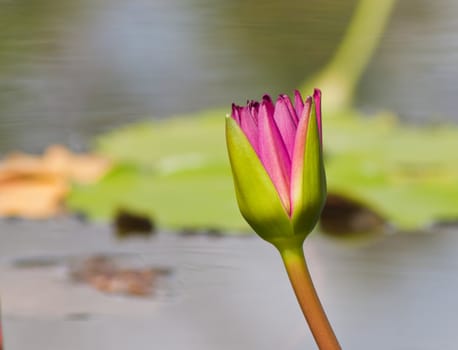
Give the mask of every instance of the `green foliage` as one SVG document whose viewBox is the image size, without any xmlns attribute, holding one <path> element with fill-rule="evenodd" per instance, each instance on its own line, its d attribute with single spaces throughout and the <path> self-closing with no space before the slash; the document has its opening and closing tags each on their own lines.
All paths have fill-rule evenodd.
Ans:
<svg viewBox="0 0 458 350">
<path fill-rule="evenodd" d="M 220 227 L 238 230 L 246 228 L 237 208 L 230 169 L 226 152 L 224 129 L 224 119 L 225 111 L 213 111 L 200 114 L 154 122 L 145 122 L 124 127 L 102 136 L 96 140 L 97 151 L 114 159 L 119 165 L 96 185 L 74 187 L 67 204 L 70 208 L 85 213 L 94 219 L 109 219 L 118 208 L 128 208 L 149 214 L 162 226 L 173 228 L 193 227 L 216 228 Z"/>
<path fill-rule="evenodd" d="M 349 114 L 328 120 L 325 140 L 327 141 L 327 170 L 329 182 L 329 191 L 338 193 L 361 200 L 377 210 L 400 229 L 417 229 L 437 220 L 446 219 L 454 219 L 458 217 L 458 154 L 454 151 L 458 146 L 458 128 L 453 125 L 418 127 L 400 125 L 393 116 L 385 115 L 370 118 Z"/>
<path fill-rule="evenodd" d="M 114 159 L 119 165 L 96 185 L 74 187 L 67 204 L 72 209 L 83 212 L 96 219 L 109 219 L 116 209 L 123 207 L 148 213 L 157 220 L 159 225 L 172 228 L 193 227 L 218 227 L 236 230 L 247 227 L 238 211 L 226 151 L 224 132 L 224 122 L 225 110 L 216 110 L 160 121 L 149 121 L 120 128 L 96 139 L 96 150 Z M 329 192 L 338 193 L 361 201 L 377 211 L 400 229 L 414 229 L 422 227 L 438 219 L 452 219 L 458 217 L 458 152 L 458 128 L 453 125 L 418 127 L 400 125 L 393 115 L 383 114 L 372 117 L 364 117 L 352 111 L 338 115 L 328 116 L 324 110 L 323 128 L 325 145 L 325 157 Z"/>
</svg>

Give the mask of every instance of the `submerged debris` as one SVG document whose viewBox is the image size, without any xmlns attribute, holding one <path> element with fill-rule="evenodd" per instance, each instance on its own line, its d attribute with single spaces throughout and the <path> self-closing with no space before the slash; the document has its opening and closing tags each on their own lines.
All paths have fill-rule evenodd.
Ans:
<svg viewBox="0 0 458 350">
<path fill-rule="evenodd" d="M 114 224 L 117 236 L 120 238 L 127 238 L 125 237 L 136 235 L 148 237 L 154 233 L 156 228 L 154 222 L 148 216 L 133 212 L 129 210 L 123 209 L 119 209 L 115 216 Z"/>
<path fill-rule="evenodd" d="M 157 286 L 158 278 L 169 274 L 171 270 L 164 268 L 146 268 L 142 269 L 126 268 L 122 268 L 117 265 L 113 258 L 101 255 L 97 255 L 88 258 L 82 262 L 82 264 L 71 271 L 71 275 L 73 280 L 80 283 L 85 283 L 100 291 L 111 294 L 120 294 L 134 296 L 140 296 L 144 297 L 153 295 Z"/>
<path fill-rule="evenodd" d="M 386 226 L 386 221 L 376 212 L 364 204 L 352 199 L 337 194 L 329 193 L 320 220 L 320 226 L 323 232 L 336 236 L 342 236 L 360 234 L 368 234 L 376 232 L 380 232 L 384 230 Z"/>
</svg>

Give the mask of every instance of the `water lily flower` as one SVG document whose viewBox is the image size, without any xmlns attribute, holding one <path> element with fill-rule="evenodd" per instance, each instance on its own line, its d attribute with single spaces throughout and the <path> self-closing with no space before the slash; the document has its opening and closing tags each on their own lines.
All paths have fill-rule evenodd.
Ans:
<svg viewBox="0 0 458 350">
<path fill-rule="evenodd" d="M 326 315 L 316 292 L 306 264 L 302 246 L 305 239 L 317 223 L 326 199 L 326 180 L 323 160 L 321 108 L 321 92 L 315 88 L 313 96 L 303 100 L 299 92 L 295 90 L 294 106 L 286 95 L 280 95 L 275 104 L 268 95 L 264 95 L 261 102 L 250 101 L 243 107 L 233 105 L 231 115 L 226 118 L 226 140 L 234 181 L 238 204 L 242 215 L 258 235 L 275 246 L 279 251 L 300 306 L 320 350 L 341 350 L 340 346 Z"/>
<path fill-rule="evenodd" d="M 278 247 L 302 242 L 315 226 L 324 205 L 326 196 L 326 182 L 323 162 L 321 112 L 321 92 L 315 88 L 313 97 L 309 96 L 303 101 L 300 93 L 295 90 L 294 106 L 287 95 L 280 95 L 274 105 L 269 95 L 265 95 L 260 102 L 251 101 L 244 107 L 232 105 L 232 114 L 226 118 L 227 147 L 231 164 L 238 203 L 242 214 L 251 227 L 263 238 Z"/>
</svg>

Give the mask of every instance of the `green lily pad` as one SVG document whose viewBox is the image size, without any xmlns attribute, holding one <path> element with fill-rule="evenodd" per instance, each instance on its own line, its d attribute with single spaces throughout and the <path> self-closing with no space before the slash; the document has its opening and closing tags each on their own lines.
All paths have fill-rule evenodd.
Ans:
<svg viewBox="0 0 458 350">
<path fill-rule="evenodd" d="M 96 185 L 75 186 L 66 204 L 72 209 L 86 213 L 91 219 L 109 219 L 118 208 L 125 207 L 147 213 L 156 219 L 159 225 L 172 228 L 195 227 L 209 227 L 241 230 L 248 229 L 237 208 L 226 150 L 224 131 L 224 117 L 227 110 L 214 110 L 192 115 L 180 116 L 161 121 L 148 121 L 126 126 L 100 136 L 95 142 L 95 150 L 114 159 L 118 166 Z M 385 114 L 369 117 L 361 115 L 354 111 L 324 117 L 325 158 L 329 191 L 355 199 L 374 209 L 398 228 L 404 230 L 418 229 L 436 220 L 458 218 L 458 152 L 458 127 L 452 125 L 421 127 L 401 125 L 393 115 Z"/>
<path fill-rule="evenodd" d="M 96 149 L 115 160 L 119 165 L 97 184 L 84 186 L 75 186 L 66 204 L 72 209 L 86 214 L 93 219 L 110 219 L 118 208 L 127 208 L 151 215 L 162 227 L 177 228 L 230 228 L 236 233 L 247 231 L 247 226 L 242 219 L 237 208 L 230 169 L 226 152 L 224 129 L 224 111 L 215 111 L 181 118 L 172 118 L 165 121 L 145 122 L 124 127 L 102 136 L 96 140 Z"/>
<path fill-rule="evenodd" d="M 458 218 L 458 154 L 454 151 L 458 146 L 458 128 L 452 125 L 417 127 L 400 125 L 392 115 L 381 115 L 371 118 L 346 115 L 329 120 L 326 137 L 328 154 L 327 167 L 329 190 L 361 200 L 377 210 L 398 228 L 406 230 L 418 229 L 437 220 Z"/>
</svg>

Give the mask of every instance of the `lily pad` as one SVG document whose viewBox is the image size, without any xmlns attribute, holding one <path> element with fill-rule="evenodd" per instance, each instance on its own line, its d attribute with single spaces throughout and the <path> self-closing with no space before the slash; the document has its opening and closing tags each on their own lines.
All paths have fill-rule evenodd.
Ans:
<svg viewBox="0 0 458 350">
<path fill-rule="evenodd" d="M 100 136 L 95 142 L 96 151 L 109 157 L 120 165 L 96 184 L 74 187 L 67 202 L 71 209 L 84 212 L 94 219 L 108 219 L 120 208 L 131 208 L 154 216 L 159 225 L 172 228 L 195 227 L 214 227 L 238 230 L 248 229 L 238 211 L 226 151 L 224 131 L 224 116 L 227 110 L 214 110 L 157 121 L 150 121 L 129 125 Z M 438 219 L 453 219 L 458 217 L 458 152 L 458 127 L 451 125 L 419 127 L 400 124 L 396 117 L 387 113 L 368 117 L 351 110 L 346 112 L 324 117 L 325 155 L 329 192 L 353 199 L 365 204 L 399 229 L 410 230 L 421 228 Z"/>
<path fill-rule="evenodd" d="M 411 230 L 420 228 L 437 220 L 458 218 L 458 154 L 454 151 L 458 146 L 458 127 L 451 125 L 420 127 L 402 125 L 391 115 L 381 115 L 370 118 L 352 115 L 329 118 L 326 137 L 328 154 L 327 161 L 327 168 L 330 191 L 356 198 L 367 203 L 400 229 Z"/>
</svg>

